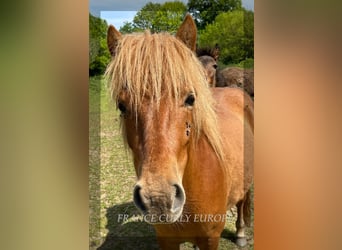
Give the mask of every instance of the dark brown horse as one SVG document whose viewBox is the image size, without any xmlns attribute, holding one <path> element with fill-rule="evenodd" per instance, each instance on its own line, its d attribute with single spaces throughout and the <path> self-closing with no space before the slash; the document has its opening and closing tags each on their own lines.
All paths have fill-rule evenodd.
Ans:
<svg viewBox="0 0 342 250">
<path fill-rule="evenodd" d="M 201 62 L 205 69 L 207 75 L 208 83 L 210 87 L 215 87 L 216 83 L 217 63 L 217 62 L 219 55 L 219 47 L 217 43 L 214 48 L 196 48 L 196 54 L 200 62 Z"/>
<path fill-rule="evenodd" d="M 252 97 L 254 97 L 254 70 L 252 69 L 246 69 L 235 67 L 229 67 L 218 71 L 217 72 L 216 87 L 238 87 L 243 89 Z"/>
<path fill-rule="evenodd" d="M 161 249 L 179 249 L 179 244 L 188 241 L 198 246 L 201 250 L 218 248 L 219 238 L 225 224 L 226 210 L 237 204 L 238 218 L 236 222 L 238 245 L 246 245 L 245 226 L 250 220 L 250 199 L 249 192 L 253 179 L 253 101 L 238 88 L 209 88 L 203 67 L 194 54 L 196 46 L 196 26 L 191 16 L 187 15 L 175 38 L 167 33 L 151 34 L 148 30 L 141 34 L 121 35 L 113 26 L 109 27 L 107 40 L 112 59 L 106 72 L 110 84 L 112 96 L 121 112 L 123 135 L 127 144 L 132 151 L 137 180 L 133 193 L 133 200 L 143 214 L 146 221 L 154 225 Z"/>
</svg>

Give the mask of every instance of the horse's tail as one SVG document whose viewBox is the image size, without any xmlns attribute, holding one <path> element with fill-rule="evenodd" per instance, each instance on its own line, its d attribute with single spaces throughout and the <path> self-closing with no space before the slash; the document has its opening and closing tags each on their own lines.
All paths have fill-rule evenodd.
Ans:
<svg viewBox="0 0 342 250">
<path fill-rule="evenodd" d="M 251 207 L 252 203 L 251 196 L 251 190 L 249 189 L 246 194 L 245 197 L 245 199 L 243 207 L 243 218 L 245 223 L 249 228 L 251 225 Z"/>
</svg>

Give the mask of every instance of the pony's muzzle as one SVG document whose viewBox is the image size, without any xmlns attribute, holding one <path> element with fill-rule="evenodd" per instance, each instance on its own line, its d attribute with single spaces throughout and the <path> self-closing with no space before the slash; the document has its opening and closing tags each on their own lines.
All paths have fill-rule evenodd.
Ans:
<svg viewBox="0 0 342 250">
<path fill-rule="evenodd" d="M 171 185 L 167 190 L 158 191 L 152 190 L 147 187 L 145 189 L 142 185 L 138 184 L 134 187 L 133 195 L 133 199 L 135 204 L 140 211 L 145 215 L 150 215 L 145 217 L 149 223 L 171 223 L 176 221 L 180 216 L 182 212 L 185 201 L 185 194 L 184 190 L 181 185 L 175 184 Z"/>
</svg>

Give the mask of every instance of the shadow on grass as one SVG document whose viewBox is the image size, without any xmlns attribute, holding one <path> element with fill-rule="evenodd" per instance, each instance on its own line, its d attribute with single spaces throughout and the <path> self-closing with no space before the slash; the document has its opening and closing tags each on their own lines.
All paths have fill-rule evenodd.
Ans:
<svg viewBox="0 0 342 250">
<path fill-rule="evenodd" d="M 235 242 L 236 240 L 236 236 L 235 231 L 232 231 L 226 228 L 222 231 L 221 235 L 221 239 L 222 238 L 226 239 L 232 242 Z"/>
<path fill-rule="evenodd" d="M 149 224 L 143 221 L 139 211 L 138 211 L 133 202 L 128 202 L 108 208 L 106 213 L 107 223 L 106 227 L 109 231 L 104 241 L 101 246 L 96 249 L 101 250 L 111 250 L 115 249 L 130 250 L 130 249 L 149 250 L 159 249 L 155 234 L 154 228 Z M 248 248 L 239 248 L 234 244 L 236 239 L 235 232 L 225 228 L 221 234 L 220 247 L 219 249 L 250 249 Z M 186 246 L 180 248 L 182 249 L 193 249 L 191 243 Z"/>
<path fill-rule="evenodd" d="M 107 223 L 106 227 L 109 231 L 104 242 L 97 250 L 130 249 L 135 249 L 148 250 L 159 249 L 155 235 L 155 232 L 152 226 L 145 222 L 143 222 L 139 212 L 135 206 L 133 202 L 121 204 L 108 208 L 106 213 Z"/>
</svg>

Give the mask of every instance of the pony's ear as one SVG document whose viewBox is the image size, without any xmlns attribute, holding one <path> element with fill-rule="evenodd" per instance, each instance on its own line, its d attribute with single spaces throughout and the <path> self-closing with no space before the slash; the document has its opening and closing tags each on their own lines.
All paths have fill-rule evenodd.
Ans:
<svg viewBox="0 0 342 250">
<path fill-rule="evenodd" d="M 178 30 L 176 34 L 176 37 L 182 41 L 185 45 L 193 51 L 197 50 L 196 49 L 196 45 L 197 31 L 196 25 L 193 19 L 190 14 L 187 14 L 183 22 Z"/>
<path fill-rule="evenodd" d="M 219 57 L 220 51 L 218 44 L 216 44 L 214 49 L 213 50 L 213 54 L 212 52 L 214 60 L 217 61 Z"/>
<path fill-rule="evenodd" d="M 107 44 L 110 54 L 114 57 L 115 55 L 115 51 L 118 44 L 119 39 L 123 36 L 122 35 L 114 26 L 110 25 L 107 32 Z"/>
</svg>

